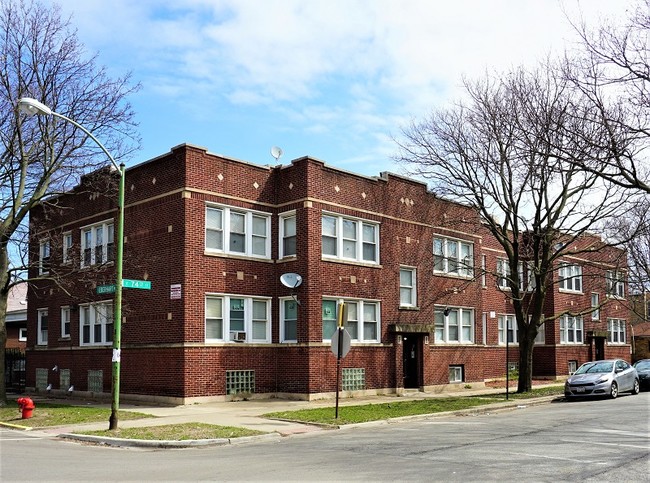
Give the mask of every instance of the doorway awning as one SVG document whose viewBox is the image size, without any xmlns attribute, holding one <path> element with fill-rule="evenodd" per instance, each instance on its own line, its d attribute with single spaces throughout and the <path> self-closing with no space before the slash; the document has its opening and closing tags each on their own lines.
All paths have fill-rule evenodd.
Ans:
<svg viewBox="0 0 650 483">
<path fill-rule="evenodd" d="M 424 333 L 429 334 L 435 331 L 435 324 L 389 324 L 388 327 L 389 332 L 396 333 Z"/>
</svg>

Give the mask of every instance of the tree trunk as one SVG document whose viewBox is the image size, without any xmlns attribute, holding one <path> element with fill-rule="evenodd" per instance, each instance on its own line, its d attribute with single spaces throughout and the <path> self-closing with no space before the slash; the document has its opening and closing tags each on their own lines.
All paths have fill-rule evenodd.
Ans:
<svg viewBox="0 0 650 483">
<path fill-rule="evenodd" d="M 0 407 L 4 407 L 7 403 L 5 379 L 5 361 L 7 334 L 6 325 L 6 313 L 8 296 L 8 292 L 0 290 Z"/>
<path fill-rule="evenodd" d="M 519 375 L 517 392 L 520 393 L 532 391 L 532 381 L 533 359 L 534 337 L 531 341 L 529 336 L 524 336 L 519 342 Z"/>
</svg>

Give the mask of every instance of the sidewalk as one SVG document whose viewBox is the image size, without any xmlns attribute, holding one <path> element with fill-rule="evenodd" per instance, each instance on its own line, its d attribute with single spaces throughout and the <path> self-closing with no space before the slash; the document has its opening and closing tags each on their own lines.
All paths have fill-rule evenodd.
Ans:
<svg viewBox="0 0 650 483">
<path fill-rule="evenodd" d="M 252 438 L 274 438 L 331 429 L 309 424 L 288 421 L 272 420 L 261 417 L 264 413 L 323 407 L 330 407 L 335 411 L 335 400 L 300 401 L 276 399 L 255 399 L 243 401 L 204 403 L 169 407 L 143 404 L 120 404 L 120 410 L 147 413 L 157 417 L 151 418 L 119 421 L 119 428 L 142 427 L 196 422 L 217 425 L 241 427 L 271 433 L 264 436 L 257 436 Z M 59 437 L 120 446 L 139 446 L 178 447 L 211 444 L 230 444 L 238 442 L 251 441 L 249 437 L 226 440 L 170 441 L 145 441 L 78 435 L 71 434 L 77 431 L 87 431 L 107 429 L 107 422 L 81 424 L 38 429 L 35 432 L 54 437 Z M 459 388 L 459 391 L 438 393 L 413 392 L 402 396 L 390 395 L 340 399 L 339 408 L 350 406 L 456 396 L 469 396 L 502 393 L 505 388 L 493 388 L 469 389 Z M 549 402 L 558 396 L 549 396 L 522 400 L 512 400 L 474 408 L 457 412 L 474 414 L 514 408 Z M 100 403 L 82 400 L 45 398 L 36 396 L 34 398 L 37 410 L 39 401 L 83 406 L 88 405 L 110 408 L 110 403 Z M 410 419 L 439 417 L 450 413 L 433 414 L 405 417 Z M 386 420 L 360 424 L 386 424 Z M 346 428 L 358 425 L 345 425 Z"/>
</svg>

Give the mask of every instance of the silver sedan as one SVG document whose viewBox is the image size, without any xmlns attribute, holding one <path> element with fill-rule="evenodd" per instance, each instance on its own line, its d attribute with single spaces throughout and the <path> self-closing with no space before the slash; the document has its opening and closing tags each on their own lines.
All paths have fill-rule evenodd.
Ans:
<svg viewBox="0 0 650 483">
<path fill-rule="evenodd" d="M 567 399 L 586 396 L 608 396 L 615 399 L 620 392 L 628 391 L 634 394 L 639 394 L 639 378 L 636 369 L 624 360 L 615 359 L 590 362 L 581 365 L 575 373 L 568 378 L 565 384 L 565 395 Z"/>
</svg>

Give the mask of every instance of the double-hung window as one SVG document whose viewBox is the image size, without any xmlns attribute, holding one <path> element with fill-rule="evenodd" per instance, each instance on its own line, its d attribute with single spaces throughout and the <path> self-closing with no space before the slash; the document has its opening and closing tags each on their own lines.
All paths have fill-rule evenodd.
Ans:
<svg viewBox="0 0 650 483">
<path fill-rule="evenodd" d="M 561 264 L 558 270 L 559 280 L 559 289 L 563 291 L 576 292 L 582 292 L 582 267 L 574 264 Z"/>
<path fill-rule="evenodd" d="M 416 268 L 408 267 L 400 267 L 400 307 L 416 307 L 417 305 Z"/>
<path fill-rule="evenodd" d="M 270 215 L 265 213 L 227 207 L 207 206 L 205 221 L 206 232 L 205 237 L 205 248 L 207 252 L 215 252 L 262 258 L 270 258 Z"/>
<path fill-rule="evenodd" d="M 518 344 L 518 326 L 515 315 L 498 315 L 498 343 L 501 344 Z"/>
<path fill-rule="evenodd" d="M 322 257 L 354 261 L 364 263 L 379 264 L 379 227 L 377 223 L 330 214 L 323 214 L 321 219 L 322 237 Z"/>
<path fill-rule="evenodd" d="M 583 344 L 583 334 L 584 330 L 583 325 L 583 320 L 581 316 L 574 316 L 566 314 L 560 318 L 560 342 L 563 344 Z"/>
<path fill-rule="evenodd" d="M 436 307 L 434 316 L 435 332 L 435 343 L 473 343 L 474 337 L 474 311 L 471 309 L 455 307 Z"/>
<path fill-rule="evenodd" d="M 113 321 L 113 301 L 89 304 L 80 306 L 80 345 L 86 346 L 93 345 L 110 345 L 113 340 L 113 332 L 114 328 Z"/>
<path fill-rule="evenodd" d="M 73 245 L 72 233 L 68 232 L 63 234 L 62 239 L 62 260 L 64 264 L 70 263 L 72 259 L 72 243 Z"/>
<path fill-rule="evenodd" d="M 37 345 L 48 345 L 48 309 L 39 309 L 37 312 L 37 321 L 38 325 L 37 330 Z"/>
<path fill-rule="evenodd" d="M 61 338 L 70 338 L 70 307 L 62 307 L 61 310 L 61 321 L 60 319 L 61 327 Z"/>
<path fill-rule="evenodd" d="M 279 220 L 280 218 L 279 234 L 280 238 L 279 249 L 280 251 L 279 256 L 280 258 L 294 256 L 296 255 L 296 244 L 297 240 L 296 229 L 296 217 L 295 212 L 285 214 L 281 214 Z"/>
<path fill-rule="evenodd" d="M 266 298 L 248 297 L 233 295 L 207 295 L 205 301 L 205 341 L 210 342 L 248 342 L 263 343 L 270 342 L 271 334 L 270 311 L 270 300 Z"/>
<path fill-rule="evenodd" d="M 82 267 L 106 263 L 114 260 L 114 226 L 112 222 L 103 222 L 94 225 L 82 228 L 81 245 L 81 251 L 82 255 L 81 262 Z"/>
<path fill-rule="evenodd" d="M 621 298 L 625 298 L 625 280 L 624 276 L 621 272 L 614 270 L 610 270 L 606 272 L 606 292 L 609 297 Z"/>
<path fill-rule="evenodd" d="M 39 275 L 43 275 L 49 273 L 50 265 L 50 253 L 51 247 L 49 239 L 45 239 L 40 242 L 39 247 Z"/>
<path fill-rule="evenodd" d="M 461 276 L 464 277 L 473 277 L 473 244 L 465 241 L 443 237 L 436 237 L 433 241 L 434 272 Z"/>
<path fill-rule="evenodd" d="M 591 315 L 592 320 L 599 320 L 600 318 L 600 309 L 599 294 L 597 293 L 592 293 L 591 296 L 591 306 L 592 310 Z"/>
<path fill-rule="evenodd" d="M 329 341 L 334 333 L 337 329 L 337 313 L 338 305 L 343 301 L 347 307 L 347 320 L 344 325 L 351 337 L 352 341 L 359 342 L 379 342 L 380 334 L 380 304 L 376 301 L 364 300 L 324 299 L 322 303 L 322 336 L 324 341 Z"/>
<path fill-rule="evenodd" d="M 280 328 L 281 342 L 297 342 L 297 329 L 298 309 L 298 305 L 295 299 L 291 298 L 285 298 L 280 300 L 280 316 L 281 326 Z"/>
<path fill-rule="evenodd" d="M 612 319 L 608 319 L 608 342 L 614 344 L 625 344 L 626 340 L 625 327 L 625 320 L 610 318 Z"/>
<path fill-rule="evenodd" d="M 511 271 L 509 261 L 505 259 L 497 259 L 497 286 L 502 289 L 510 289 L 509 281 L 511 277 Z"/>
</svg>

